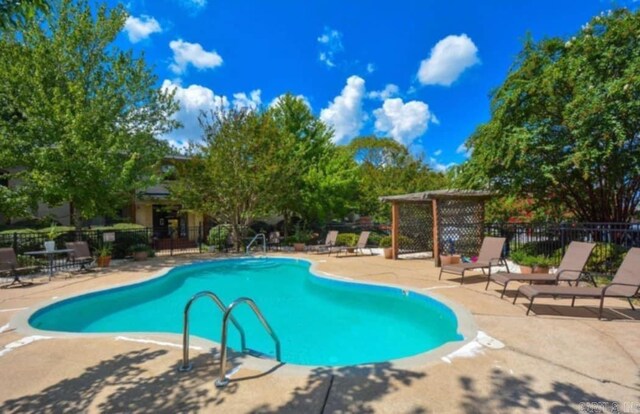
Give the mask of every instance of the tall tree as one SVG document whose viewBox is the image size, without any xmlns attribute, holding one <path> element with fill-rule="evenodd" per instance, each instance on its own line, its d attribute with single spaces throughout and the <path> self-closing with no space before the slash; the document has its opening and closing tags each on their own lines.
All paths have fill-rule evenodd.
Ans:
<svg viewBox="0 0 640 414">
<path fill-rule="evenodd" d="M 72 202 L 75 226 L 79 228 L 83 220 L 96 215 L 109 215 L 130 198 L 131 192 L 151 183 L 155 177 L 155 167 L 167 147 L 153 137 L 177 126 L 170 116 L 178 109 L 171 93 L 164 93 L 157 85 L 157 80 L 142 58 L 135 58 L 132 53 L 119 50 L 112 43 L 123 27 L 127 15 L 122 5 L 110 10 L 103 4 L 94 13 L 86 0 L 60 0 L 53 5 L 52 13 L 40 24 L 31 24 L 14 33 L 6 33 L 0 39 L 0 139 L 0 165 L 13 167 L 14 177 L 21 180 L 21 186 L 51 205 Z"/>
<path fill-rule="evenodd" d="M 355 138 L 348 147 L 359 166 L 360 174 L 362 180 L 359 193 L 358 210 L 361 214 L 372 215 L 378 220 L 387 221 L 391 218 L 388 204 L 379 202 L 379 196 L 400 194 L 446 188 L 447 184 L 447 179 L 444 174 L 435 172 L 419 158 L 414 157 L 404 145 L 390 138 L 380 138 L 373 136 Z"/>
<path fill-rule="evenodd" d="M 621 9 L 594 18 L 569 40 L 550 38 L 536 43 L 529 39 L 503 85 L 493 93 L 491 120 L 477 129 L 466 145 L 474 149 L 471 158 L 460 170 L 459 182 L 468 187 L 490 187 L 503 193 L 530 197 L 538 204 L 563 204 L 578 220 L 600 222 L 626 222 L 632 217 L 640 201 L 640 13 Z"/>
<path fill-rule="evenodd" d="M 280 136 L 280 132 L 270 116 L 256 111 L 240 110 L 231 110 L 227 112 L 213 112 L 201 115 L 200 119 L 203 130 L 203 141 L 190 149 L 190 160 L 178 166 L 178 180 L 172 185 L 172 191 L 176 199 L 180 200 L 185 209 L 205 213 L 222 222 L 231 224 L 237 249 L 239 249 L 243 228 L 251 223 L 257 216 L 271 212 L 273 201 L 284 187 L 287 177 L 280 174 L 280 166 L 285 163 L 286 152 L 282 149 L 290 145 L 287 141 L 288 136 Z"/>
<path fill-rule="evenodd" d="M 344 216 L 353 206 L 357 191 L 358 177 L 355 165 L 343 151 L 335 146 L 331 140 L 333 133 L 329 127 L 313 115 L 307 103 L 302 99 L 289 93 L 283 95 L 269 112 L 280 131 L 281 136 L 286 136 L 290 145 L 282 150 L 286 152 L 280 172 L 289 178 L 284 183 L 275 202 L 276 209 L 285 217 L 285 224 L 289 222 L 290 215 L 297 214 L 307 223 L 322 223 L 333 218 Z"/>
</svg>

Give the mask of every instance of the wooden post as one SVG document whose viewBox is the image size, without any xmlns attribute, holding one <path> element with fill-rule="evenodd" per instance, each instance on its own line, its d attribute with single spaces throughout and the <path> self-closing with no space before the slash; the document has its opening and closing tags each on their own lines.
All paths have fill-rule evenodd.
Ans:
<svg viewBox="0 0 640 414">
<path fill-rule="evenodd" d="M 399 207 L 398 202 L 393 201 L 392 204 L 392 258 L 397 261 L 399 247 L 398 243 L 399 223 Z"/>
<path fill-rule="evenodd" d="M 441 263 L 440 262 L 440 257 L 439 236 L 438 213 L 437 199 L 432 199 L 433 231 L 433 254 L 436 267 L 440 267 Z"/>
</svg>

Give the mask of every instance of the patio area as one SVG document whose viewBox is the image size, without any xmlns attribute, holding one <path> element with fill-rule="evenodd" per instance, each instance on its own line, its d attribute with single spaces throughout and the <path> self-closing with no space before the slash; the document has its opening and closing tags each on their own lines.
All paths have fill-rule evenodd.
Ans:
<svg viewBox="0 0 640 414">
<path fill-rule="evenodd" d="M 462 351 L 420 366 L 386 363 L 336 369 L 293 367 L 235 354 L 228 365 L 240 367 L 226 388 L 218 390 L 213 383 L 219 368 L 209 349 L 192 350 L 194 369 L 190 374 L 177 372 L 182 356 L 179 335 L 118 335 L 57 338 L 41 338 L 17 330 L 10 323 L 15 315 L 52 299 L 144 279 L 168 267 L 210 257 L 203 255 L 187 257 L 161 257 L 143 262 L 124 262 L 119 266 L 66 278 L 60 274 L 49 283 L 46 277 L 37 278 L 33 286 L 0 290 L 0 411 L 4 413 L 31 412 L 204 412 L 245 413 L 296 412 L 317 413 L 399 413 L 458 412 L 474 413 L 517 412 L 614 412 L 640 412 L 640 311 L 632 311 L 625 300 L 607 299 L 604 321 L 597 320 L 597 300 L 578 300 L 576 308 L 570 308 L 570 300 L 542 299 L 533 306 L 533 316 L 525 317 L 526 299 L 512 306 L 513 291 L 501 301 L 498 284 L 484 290 L 486 278 L 480 274 L 466 276 L 462 287 L 457 276 L 445 275 L 441 281 L 432 260 L 386 260 L 380 256 L 335 258 L 326 255 L 296 254 L 317 262 L 316 270 L 351 279 L 400 286 L 442 297 L 469 310 L 479 331 L 499 342 L 496 350 L 475 340 Z"/>
</svg>

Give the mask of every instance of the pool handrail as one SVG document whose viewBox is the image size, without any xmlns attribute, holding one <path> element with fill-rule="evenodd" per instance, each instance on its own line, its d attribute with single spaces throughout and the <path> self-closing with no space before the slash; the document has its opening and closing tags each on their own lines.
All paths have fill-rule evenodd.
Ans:
<svg viewBox="0 0 640 414">
<path fill-rule="evenodd" d="M 179 368 L 179 372 L 186 372 L 191 371 L 193 367 L 189 358 L 189 312 L 192 305 L 196 300 L 202 297 L 208 297 L 213 300 L 221 311 L 226 315 L 227 308 L 215 293 L 208 291 L 201 291 L 192 296 L 185 306 L 183 317 L 183 359 L 182 364 Z M 231 317 L 231 321 L 238 330 L 241 337 L 241 345 L 243 353 L 246 349 L 246 343 L 244 330 L 242 328 L 235 318 Z"/>
<path fill-rule="evenodd" d="M 253 242 L 257 242 L 257 239 L 261 237 L 262 239 L 263 248 L 263 252 L 267 252 L 266 241 L 266 237 L 264 233 L 257 233 L 249 243 L 246 247 L 246 252 L 249 253 L 251 246 L 255 243 Z"/>
<path fill-rule="evenodd" d="M 245 297 L 240 297 L 231 303 L 227 308 L 223 316 L 221 340 L 220 368 L 219 377 L 215 382 L 216 387 L 221 388 L 227 385 L 230 380 L 226 375 L 227 345 L 227 328 L 228 320 L 232 318 L 231 314 L 235 307 L 240 304 L 245 303 L 251 308 L 267 332 L 274 341 L 276 349 L 276 357 L 277 361 L 281 362 L 281 351 L 280 342 L 275 332 L 265 318 L 254 301 L 252 299 Z"/>
</svg>

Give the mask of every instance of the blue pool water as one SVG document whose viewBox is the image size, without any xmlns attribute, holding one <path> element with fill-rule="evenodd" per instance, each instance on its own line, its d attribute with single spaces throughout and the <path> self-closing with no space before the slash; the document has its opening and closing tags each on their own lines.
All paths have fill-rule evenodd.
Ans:
<svg viewBox="0 0 640 414">
<path fill-rule="evenodd" d="M 202 290 L 213 290 L 226 305 L 242 295 L 254 300 L 281 340 L 282 361 L 302 365 L 346 365 L 385 361 L 414 355 L 431 350 L 445 343 L 464 339 L 457 333 L 457 317 L 447 306 L 431 298 L 394 288 L 343 282 L 311 275 L 309 262 L 279 258 L 245 258 L 212 261 L 177 267 L 161 277 L 142 283 L 79 296 L 53 304 L 36 312 L 29 320 L 31 326 L 44 330 L 72 332 L 158 332 L 181 333 L 184 306 L 191 296 Z M 221 312 L 210 300 L 203 298 L 195 302 L 191 310 L 191 334 L 220 342 Z M 246 332 L 247 347 L 272 356 L 276 353 L 272 340 L 246 305 L 240 305 L 233 313 Z M 240 350 L 240 338 L 234 327 L 229 324 L 229 343 L 232 349 Z"/>
</svg>

